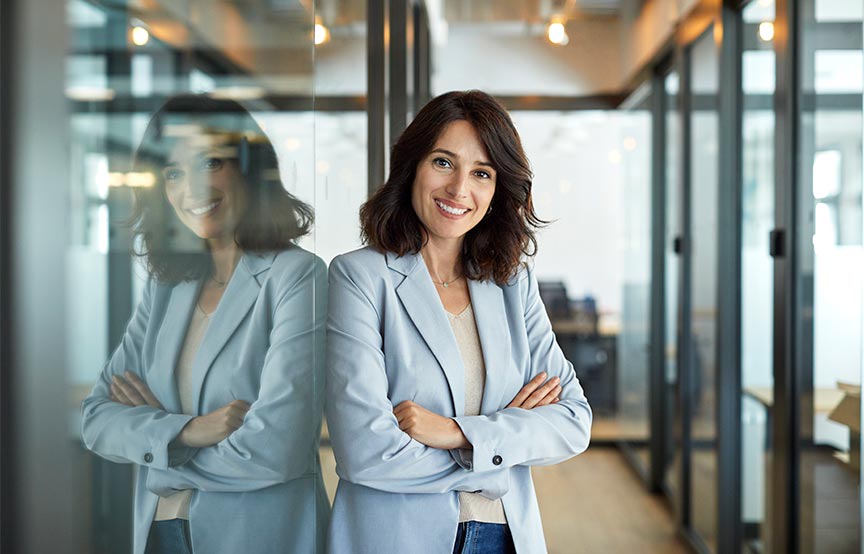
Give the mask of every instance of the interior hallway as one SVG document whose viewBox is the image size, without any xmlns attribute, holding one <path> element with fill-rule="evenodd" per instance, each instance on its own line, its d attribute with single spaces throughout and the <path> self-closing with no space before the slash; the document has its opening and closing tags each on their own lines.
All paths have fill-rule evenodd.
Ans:
<svg viewBox="0 0 864 554">
<path fill-rule="evenodd" d="M 534 468 L 533 475 L 542 516 L 549 554 L 601 554 L 625 552 L 672 554 L 689 552 L 676 536 L 673 517 L 666 508 L 662 497 L 650 495 L 616 447 L 590 447 L 585 453 L 567 462 L 553 466 Z M 328 492 L 331 499 L 336 487 L 335 464 L 331 448 L 324 446 L 321 450 L 321 460 Z"/>
</svg>

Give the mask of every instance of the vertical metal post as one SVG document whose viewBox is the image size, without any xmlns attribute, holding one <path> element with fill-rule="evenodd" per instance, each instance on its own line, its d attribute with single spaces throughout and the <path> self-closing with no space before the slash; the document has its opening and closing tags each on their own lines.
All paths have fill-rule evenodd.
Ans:
<svg viewBox="0 0 864 554">
<path fill-rule="evenodd" d="M 86 514 L 73 508 L 80 499 L 80 484 L 71 479 L 74 461 L 68 426 L 66 322 L 66 257 L 68 212 L 67 197 L 68 178 L 67 103 L 63 93 L 68 40 L 65 11 L 47 8 L 43 2 L 3 1 L 3 45 L 2 86 L 4 116 L 15 114 L 10 126 L 4 125 L 3 143 L 4 201 L 3 225 L 8 229 L 3 254 L 9 273 L 3 289 L 14 297 L 13 306 L 4 305 L 3 318 L 15 322 L 3 338 L 3 346 L 15 345 L 7 365 L 4 361 L 3 374 L 13 373 L 12 389 L 3 391 L 14 399 L 11 406 L 14 444 L 3 434 L 3 448 L 11 448 L 15 478 L 11 495 L 14 538 L 12 552 L 51 552 L 84 551 L 76 539 Z M 2 534 L 9 531 L 4 518 Z"/>
<path fill-rule="evenodd" d="M 773 359 L 774 386 L 773 429 L 771 527 L 772 552 L 795 554 L 799 551 L 798 537 L 799 503 L 799 470 L 800 456 L 798 440 L 800 425 L 799 386 L 795 361 L 797 288 L 796 212 L 798 207 L 797 186 L 799 87 L 799 26 L 798 17 L 799 3 L 793 0 L 776 0 L 775 30 L 776 88 L 774 103 L 776 128 L 775 137 L 775 189 L 776 223 L 772 242 L 774 246 Z"/>
<path fill-rule="evenodd" d="M 741 551 L 743 538 L 741 516 L 741 314 L 742 158 L 742 135 L 743 115 L 741 18 L 737 0 L 725 0 L 721 8 L 722 42 L 720 46 L 719 89 L 719 153 L 718 226 L 723 232 L 718 233 L 717 314 L 716 384 L 718 397 L 717 414 L 718 464 L 717 495 L 717 549 L 720 553 Z"/>
<path fill-rule="evenodd" d="M 13 380 L 11 361 L 11 349 L 13 345 L 11 334 L 12 295 L 10 278 L 11 274 L 11 256 L 10 223 L 12 194 L 11 143 L 14 122 L 11 99 L 12 71 L 12 26 L 14 1 L 0 3 L 0 183 L 5 183 L 0 188 L 0 439 L 2 443 L 0 450 L 0 552 L 13 552 L 17 527 L 15 516 L 16 495 L 15 490 L 13 445 L 17 440 L 15 436 Z"/>
<path fill-rule="evenodd" d="M 680 500 L 678 517 L 679 527 L 686 532 L 691 530 L 691 436 L 692 362 L 694 354 L 691 327 L 691 270 L 692 250 L 691 219 L 691 177 L 692 155 L 691 142 L 692 98 L 692 52 L 689 47 L 684 49 L 681 66 L 679 96 L 680 102 L 681 146 L 680 167 L 681 173 L 680 218 L 681 224 L 679 278 L 679 310 L 678 319 L 677 354 L 679 397 L 679 433 L 681 445 L 681 451 L 679 493 Z"/>
<path fill-rule="evenodd" d="M 367 0 L 367 103 L 368 193 L 370 197 L 385 181 L 386 160 L 389 143 L 387 136 L 387 56 L 388 49 L 387 36 L 389 32 L 387 14 L 388 0 Z"/>
<path fill-rule="evenodd" d="M 389 99 L 390 103 L 389 122 L 389 144 L 393 145 L 406 127 L 409 108 L 408 95 L 409 32 L 410 12 L 410 0 L 389 0 L 389 28 L 390 32 L 389 57 Z"/>
<path fill-rule="evenodd" d="M 665 473 L 667 436 L 666 401 L 665 349 L 666 345 L 665 318 L 666 296 L 665 238 L 666 222 L 665 190 L 666 184 L 666 96 L 664 75 L 658 71 L 652 77 L 652 156 L 651 237 L 650 363 L 649 369 L 650 433 L 650 489 L 656 493 L 662 491 Z"/>
<path fill-rule="evenodd" d="M 431 46 L 429 24 L 424 2 L 419 2 L 414 5 L 414 78 L 413 111 L 415 115 L 430 100 L 431 62 Z"/>
</svg>

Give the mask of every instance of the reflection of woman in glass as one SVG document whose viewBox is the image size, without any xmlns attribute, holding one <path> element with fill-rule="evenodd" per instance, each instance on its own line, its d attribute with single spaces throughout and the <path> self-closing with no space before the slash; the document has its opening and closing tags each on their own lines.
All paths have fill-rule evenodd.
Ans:
<svg viewBox="0 0 864 554">
<path fill-rule="evenodd" d="M 328 331 L 327 419 L 340 478 L 327 542 L 331 552 L 421 553 L 545 553 L 542 529 L 529 466 L 555 464 L 583 451 L 588 445 L 592 414 L 573 369 L 558 346 L 539 295 L 536 276 L 525 258 L 534 252 L 534 228 L 540 224 L 531 201 L 532 175 L 518 135 L 506 111 L 491 96 L 476 91 L 444 94 L 423 108 L 393 148 L 389 180 L 361 209 L 361 229 L 369 247 L 336 258 L 331 265 Z"/>
<path fill-rule="evenodd" d="M 135 509 L 134 553 L 170 553 L 314 552 L 322 548 L 328 508 L 316 450 L 322 409 L 323 377 L 315 370 L 321 359 L 326 292 L 325 264 L 293 242 L 308 231 L 312 221 L 312 209 L 289 194 L 281 184 L 274 147 L 248 112 L 235 102 L 183 95 L 170 100 L 152 118 L 136 156 L 136 172 L 153 174 L 154 187 L 136 189 L 135 230 L 150 276 L 123 338 L 83 406 L 83 438 L 88 448 L 111 461 L 138 464 Z"/>
</svg>

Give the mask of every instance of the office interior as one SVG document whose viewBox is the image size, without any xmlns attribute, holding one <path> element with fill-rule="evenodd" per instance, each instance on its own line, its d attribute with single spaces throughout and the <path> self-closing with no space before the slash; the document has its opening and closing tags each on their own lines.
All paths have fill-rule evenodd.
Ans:
<svg viewBox="0 0 864 554">
<path fill-rule="evenodd" d="M 129 552 L 134 468 L 102 461 L 81 446 L 79 406 L 120 337 L 143 288 L 127 225 L 132 187 L 148 185 L 130 170 L 132 155 L 151 114 L 171 95 L 192 92 L 239 100 L 250 109 L 277 149 L 285 188 L 315 208 L 316 228 L 299 243 L 328 262 L 337 254 L 360 247 L 357 209 L 386 178 L 390 146 L 426 101 L 447 90 L 481 89 L 494 95 L 509 109 L 533 166 L 536 211 L 551 224 L 540 232 L 535 267 L 552 325 L 595 411 L 592 445 L 586 453 L 561 465 L 534 471 L 549 552 L 863 553 L 860 450 L 862 360 L 864 356 L 863 6 L 860 0 L 70 0 L 54 4 L 13 0 L 0 3 L 0 489 L 0 546 L 3 552 Z M 325 428 L 320 453 L 330 495 L 336 480 Z"/>
</svg>

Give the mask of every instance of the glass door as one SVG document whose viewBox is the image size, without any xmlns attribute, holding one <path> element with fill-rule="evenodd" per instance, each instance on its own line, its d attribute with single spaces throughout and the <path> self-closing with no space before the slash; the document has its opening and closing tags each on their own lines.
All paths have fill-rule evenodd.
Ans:
<svg viewBox="0 0 864 554">
<path fill-rule="evenodd" d="M 862 240 L 862 92 L 864 61 L 862 50 L 862 2 L 807 0 L 800 2 L 799 57 L 800 93 L 797 193 L 798 204 L 796 237 L 798 261 L 796 271 L 798 298 L 794 315 L 796 327 L 799 393 L 797 398 L 800 421 L 797 438 L 799 494 L 797 535 L 801 554 L 861 552 L 860 436 L 864 294 L 864 246 Z"/>
<path fill-rule="evenodd" d="M 775 121 L 773 105 L 775 61 L 773 48 L 774 4 L 773 0 L 751 1 L 742 11 L 743 26 L 742 81 L 743 104 L 741 145 L 742 149 L 741 220 L 741 377 L 742 387 L 741 410 L 741 507 L 744 551 L 771 552 L 769 516 L 770 511 L 771 453 L 770 417 L 773 405 L 772 313 L 773 262 L 769 249 L 769 234 L 774 224 L 774 129 Z"/>
<path fill-rule="evenodd" d="M 717 529 L 717 474 L 718 470 L 716 361 L 717 357 L 717 308 L 718 226 L 718 134 L 719 130 L 718 95 L 719 55 L 715 26 L 711 25 L 690 47 L 689 72 L 690 135 L 687 147 L 690 158 L 687 185 L 689 192 L 686 205 L 690 237 L 687 262 L 690 266 L 689 301 L 689 328 L 685 327 L 687 385 L 682 391 L 688 395 L 685 417 L 689 419 L 691 450 L 689 464 L 690 523 L 695 536 L 712 551 L 716 551 Z"/>
</svg>

